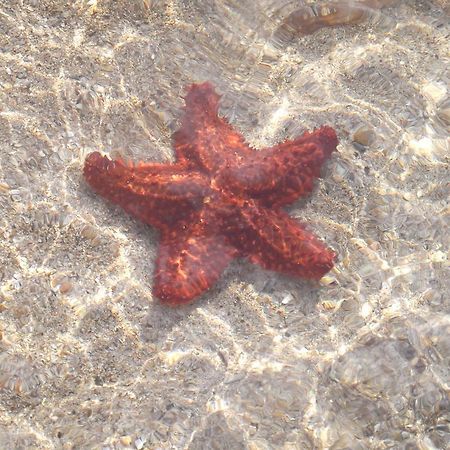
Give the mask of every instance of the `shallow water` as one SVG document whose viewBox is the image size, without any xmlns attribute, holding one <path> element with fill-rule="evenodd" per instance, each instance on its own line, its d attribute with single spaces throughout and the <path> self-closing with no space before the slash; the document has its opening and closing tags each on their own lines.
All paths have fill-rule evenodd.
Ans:
<svg viewBox="0 0 450 450">
<path fill-rule="evenodd" d="M 365 2 L 311 2 L 279 0 L 249 1 L 113 1 L 7 0 L 0 5 L 0 290 L 0 449 L 118 449 L 122 448 L 257 449 L 444 449 L 449 440 L 449 298 L 448 161 L 450 117 L 449 72 L 449 6 L 447 1 Z M 222 96 L 220 112 L 257 148 L 277 143 L 327 123 L 337 130 L 341 146 L 327 165 L 312 195 L 289 208 L 290 215 L 304 222 L 339 254 L 336 268 L 317 284 L 269 273 L 244 261 L 234 261 L 214 288 L 190 307 L 167 309 L 150 295 L 159 235 L 94 195 L 82 179 L 83 158 L 94 150 L 136 161 L 166 161 L 172 158 L 170 134 L 178 127 L 185 85 L 210 79 Z M 309 12 L 304 23 L 299 9 Z"/>
</svg>

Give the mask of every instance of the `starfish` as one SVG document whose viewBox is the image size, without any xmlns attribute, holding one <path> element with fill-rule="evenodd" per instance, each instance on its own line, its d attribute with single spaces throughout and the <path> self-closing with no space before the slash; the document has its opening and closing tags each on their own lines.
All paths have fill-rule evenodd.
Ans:
<svg viewBox="0 0 450 450">
<path fill-rule="evenodd" d="M 139 220 L 160 230 L 160 246 L 155 270 L 153 294 L 166 304 L 172 306 L 189 303 L 214 285 L 229 263 L 236 257 L 244 257 L 268 270 L 318 280 L 333 267 L 335 254 L 301 224 L 290 217 L 282 208 L 298 198 L 311 192 L 315 178 L 319 176 L 322 165 L 336 148 L 338 141 L 334 130 L 326 126 L 275 146 L 258 150 L 251 148 L 240 134 L 218 112 L 220 97 L 209 82 L 191 85 L 187 92 L 181 127 L 173 136 L 176 161 L 172 163 L 141 162 L 134 164 L 119 160 L 111 160 L 97 152 L 90 153 L 85 160 L 84 173 L 85 179 L 95 192 L 121 207 Z"/>
</svg>

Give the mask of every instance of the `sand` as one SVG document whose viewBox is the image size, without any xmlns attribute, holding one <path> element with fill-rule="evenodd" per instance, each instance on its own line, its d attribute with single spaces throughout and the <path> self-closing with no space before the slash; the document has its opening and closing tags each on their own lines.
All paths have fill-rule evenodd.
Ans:
<svg viewBox="0 0 450 450">
<path fill-rule="evenodd" d="M 444 449 L 450 439 L 448 426 L 449 394 L 449 132 L 450 124 L 448 3 L 412 0 L 369 12 L 362 24 L 320 29 L 313 34 L 279 33 L 282 22 L 299 4 L 287 0 L 127 1 L 3 0 L 0 7 L 0 449 L 9 449 L 388 449 Z M 245 261 L 234 261 L 215 287 L 191 306 L 169 310 L 151 296 L 152 274 L 158 247 L 158 234 L 93 194 L 82 178 L 83 158 L 93 150 L 133 160 L 169 161 L 173 158 L 170 135 L 178 127 L 185 86 L 209 79 L 222 95 L 220 112 L 258 149 L 327 123 L 336 129 L 341 143 L 311 195 L 288 208 L 291 216 L 303 222 L 339 254 L 335 269 L 318 284 L 267 272 Z"/>
</svg>

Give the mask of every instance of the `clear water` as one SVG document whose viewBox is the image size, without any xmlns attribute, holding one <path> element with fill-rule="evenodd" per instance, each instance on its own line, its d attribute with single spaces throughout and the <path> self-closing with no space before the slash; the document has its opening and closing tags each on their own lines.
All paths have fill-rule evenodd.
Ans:
<svg viewBox="0 0 450 450">
<path fill-rule="evenodd" d="M 276 0 L 115 1 L 5 0 L 0 6 L 0 388 L 0 449 L 118 449 L 122 448 L 257 449 L 445 449 L 450 439 L 448 426 L 449 334 L 449 177 L 448 162 L 450 115 L 449 76 L 449 6 L 446 1 L 364 2 L 315 2 Z M 151 297 L 152 273 L 158 246 L 158 234 L 92 194 L 81 177 L 84 157 L 94 150 L 136 161 L 166 161 L 173 158 L 170 135 L 177 128 L 185 85 L 210 79 L 222 95 L 221 112 L 257 148 L 277 143 L 324 124 L 335 127 L 341 143 L 312 195 L 289 208 L 290 215 L 304 222 L 339 254 L 336 268 L 318 284 L 269 273 L 244 261 L 235 261 L 212 290 L 188 308 L 167 309 Z M 328 27 L 336 17 L 341 26 Z"/>
</svg>

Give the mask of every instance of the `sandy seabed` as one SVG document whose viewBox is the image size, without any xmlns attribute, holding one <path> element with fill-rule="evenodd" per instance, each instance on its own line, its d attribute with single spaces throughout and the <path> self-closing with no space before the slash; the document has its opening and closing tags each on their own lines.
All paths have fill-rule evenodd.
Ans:
<svg viewBox="0 0 450 450">
<path fill-rule="evenodd" d="M 124 1 L 2 0 L 0 10 L 0 449 L 327 449 L 338 450 L 387 449 L 430 450 L 444 449 L 450 440 L 449 419 L 449 146 L 450 118 L 449 67 L 449 3 L 409 0 L 369 13 L 362 24 L 321 29 L 312 34 L 280 33 L 284 19 L 301 3 L 284 0 L 210 0 Z M 323 124 L 333 125 L 341 142 L 312 195 L 289 208 L 290 215 L 304 222 L 339 254 L 335 269 L 317 285 L 268 272 L 245 261 L 234 261 L 213 289 L 188 308 L 168 309 L 151 296 L 152 275 L 159 235 L 93 194 L 82 178 L 83 158 L 93 150 L 132 160 L 169 161 L 172 157 L 170 134 L 178 127 L 184 89 L 190 83 L 210 80 L 222 95 L 221 112 L 256 148 L 271 145 Z"/>
</svg>

